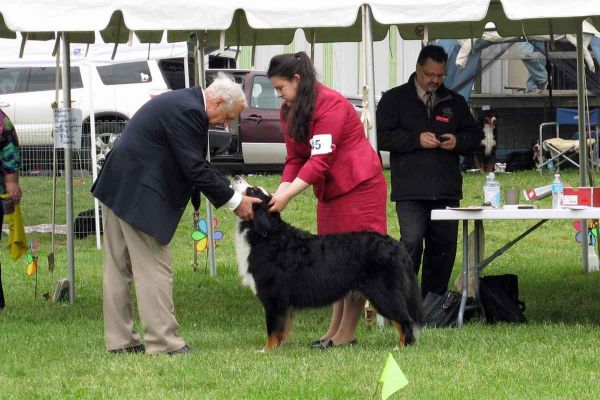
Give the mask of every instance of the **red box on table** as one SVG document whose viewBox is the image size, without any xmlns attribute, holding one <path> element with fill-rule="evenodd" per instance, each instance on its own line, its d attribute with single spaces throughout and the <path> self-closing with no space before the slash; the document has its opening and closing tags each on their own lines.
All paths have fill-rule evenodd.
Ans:
<svg viewBox="0 0 600 400">
<path fill-rule="evenodd" d="M 579 206 L 600 207 L 600 187 L 564 187 L 563 192 L 563 197 L 562 206 Z"/>
</svg>

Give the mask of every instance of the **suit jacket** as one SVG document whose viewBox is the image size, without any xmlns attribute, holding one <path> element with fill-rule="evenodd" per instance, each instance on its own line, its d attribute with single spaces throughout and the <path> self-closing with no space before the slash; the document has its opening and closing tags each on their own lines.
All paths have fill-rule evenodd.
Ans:
<svg viewBox="0 0 600 400">
<path fill-rule="evenodd" d="M 208 136 L 208 117 L 205 111 L 203 95 L 199 87 L 166 92 L 152 99 L 136 112 L 109 154 L 97 179 L 92 188 L 93 195 L 112 210 L 115 214 L 135 228 L 153 237 L 163 244 L 170 242 L 195 186 L 217 207 L 226 203 L 234 194 L 227 179 L 205 159 Z"/>
<path fill-rule="evenodd" d="M 281 123 L 286 145 L 287 155 L 284 170 L 281 177 L 282 182 L 291 182 L 297 177 L 312 185 L 316 197 L 320 200 L 329 200 L 349 192 L 360 184 L 383 173 L 379 157 L 366 138 L 363 125 L 354 107 L 340 94 L 327 86 L 317 83 L 317 94 L 311 118 L 309 133 L 306 141 L 297 142 L 288 135 L 288 128 L 284 115 L 286 104 L 282 105 L 281 116 Z M 327 154 L 311 155 L 312 148 L 310 142 L 313 136 L 321 134 L 330 134 L 332 138 L 332 143 L 335 147 L 332 152 Z"/>
</svg>

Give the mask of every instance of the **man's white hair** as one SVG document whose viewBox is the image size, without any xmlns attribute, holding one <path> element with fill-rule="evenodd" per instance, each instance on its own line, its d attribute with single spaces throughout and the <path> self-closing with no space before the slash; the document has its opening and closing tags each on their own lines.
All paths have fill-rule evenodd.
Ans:
<svg viewBox="0 0 600 400">
<path fill-rule="evenodd" d="M 220 71 L 217 76 L 209 86 L 207 87 L 206 92 L 210 94 L 214 99 L 220 97 L 224 99 L 228 109 L 232 109 L 235 103 L 243 104 L 244 107 L 247 106 L 246 98 L 242 89 L 241 85 L 237 84 L 231 76 Z"/>
</svg>

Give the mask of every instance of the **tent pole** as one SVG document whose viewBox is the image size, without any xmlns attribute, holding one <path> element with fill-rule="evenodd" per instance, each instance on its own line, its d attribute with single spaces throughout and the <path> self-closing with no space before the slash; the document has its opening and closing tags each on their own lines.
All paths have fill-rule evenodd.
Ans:
<svg viewBox="0 0 600 400">
<path fill-rule="evenodd" d="M 209 200 L 205 196 L 206 202 L 207 228 L 209 264 L 210 270 L 210 274 L 213 278 L 216 275 L 214 236 L 214 230 L 212 222 L 213 220 L 213 214 L 212 205 Z M 205 53 L 207 34 L 205 30 L 199 34 L 203 37 L 197 37 L 198 55 L 198 60 L 197 64 L 198 68 L 199 83 L 204 91 L 206 88 L 206 79 L 204 58 Z M 207 132 L 207 138 L 208 148 L 206 158 L 210 163 L 210 144 L 209 140 L 210 136 Z"/>
<path fill-rule="evenodd" d="M 251 50 L 251 69 L 255 69 L 256 48 L 257 34 L 257 33 L 255 29 L 253 33 L 253 38 Z"/>
<path fill-rule="evenodd" d="M 373 40 L 370 13 L 370 8 L 366 5 L 362 5 L 361 8 L 363 32 L 364 58 L 365 56 L 365 78 L 364 83 L 369 89 L 368 93 L 369 113 L 369 118 L 371 122 L 371 126 L 367 133 L 369 141 L 373 148 L 377 151 L 376 121 L 375 120 L 375 101 L 374 66 Z"/>
<path fill-rule="evenodd" d="M 186 54 L 187 55 L 183 58 L 184 72 L 184 84 L 186 88 L 190 88 L 189 71 L 188 55 Z"/>
<path fill-rule="evenodd" d="M 313 66 L 315 63 L 314 58 L 315 56 L 314 54 L 315 50 L 316 34 L 316 28 L 313 28 L 312 31 L 312 38 L 311 42 L 310 59 L 311 59 Z"/>
<path fill-rule="evenodd" d="M 72 305 L 75 300 L 75 272 L 74 261 L 73 200 L 72 163 L 72 146 L 69 142 L 64 149 L 66 197 L 67 250 L 68 263 L 69 301 Z M 71 102 L 70 57 L 70 49 L 69 34 L 65 32 L 62 33 L 63 40 L 61 41 L 63 58 L 62 71 L 63 95 L 63 108 L 71 109 Z M 70 131 L 70 125 L 66 128 Z"/>
<path fill-rule="evenodd" d="M 587 170 L 588 166 L 587 155 L 587 140 L 585 118 L 585 88 L 585 67 L 583 53 L 583 33 L 582 29 L 583 21 L 579 21 L 576 38 L 577 40 L 577 92 L 578 114 L 579 144 L 580 187 L 587 186 Z M 581 253 L 583 268 L 584 272 L 589 272 L 588 245 L 588 231 L 587 220 L 582 220 L 581 223 L 582 230 Z"/>
<path fill-rule="evenodd" d="M 90 89 L 88 94 L 89 108 L 89 119 L 90 147 L 92 170 L 92 181 L 95 182 L 98 174 L 97 164 L 98 162 L 97 158 L 96 135 L 96 125 L 94 105 L 93 83 L 92 69 L 95 65 L 87 59 L 86 64 L 88 68 L 87 81 Z M 101 225 L 100 212 L 100 204 L 98 199 L 94 197 L 94 216 L 95 226 L 96 246 L 99 251 L 102 248 L 101 243 L 101 234 L 100 229 Z"/>
</svg>

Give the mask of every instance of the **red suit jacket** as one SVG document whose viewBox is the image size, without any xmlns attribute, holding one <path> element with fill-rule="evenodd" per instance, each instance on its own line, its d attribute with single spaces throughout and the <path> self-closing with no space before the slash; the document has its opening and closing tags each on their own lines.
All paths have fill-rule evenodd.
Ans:
<svg viewBox="0 0 600 400">
<path fill-rule="evenodd" d="M 291 182 L 297 177 L 312 185 L 316 198 L 320 200 L 328 200 L 348 192 L 361 183 L 380 173 L 382 169 L 380 159 L 365 136 L 364 129 L 357 112 L 352 105 L 341 94 L 322 84 L 317 83 L 317 95 L 311 119 L 309 136 L 305 142 L 296 142 L 288 134 L 287 124 L 283 116 L 285 104 L 281 108 L 281 123 L 284 134 L 287 152 L 284 170 L 282 174 L 281 182 Z M 314 135 L 331 134 L 333 151 L 327 154 L 311 155 L 311 147 L 310 140 Z"/>
</svg>

